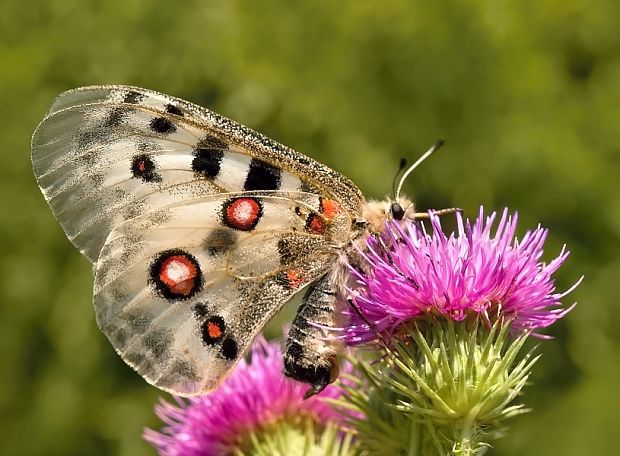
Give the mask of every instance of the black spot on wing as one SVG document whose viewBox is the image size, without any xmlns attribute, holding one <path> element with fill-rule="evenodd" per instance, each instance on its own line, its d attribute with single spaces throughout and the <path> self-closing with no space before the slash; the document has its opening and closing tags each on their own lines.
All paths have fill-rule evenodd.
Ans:
<svg viewBox="0 0 620 456">
<path fill-rule="evenodd" d="M 254 158 L 251 161 L 248 174 L 244 186 L 244 190 L 248 191 L 255 190 L 275 190 L 279 189 L 281 182 L 281 170 L 276 167 L 258 159 Z"/>
<path fill-rule="evenodd" d="M 150 127 L 154 132 L 159 133 L 165 135 L 173 133 L 176 131 L 176 126 L 168 119 L 164 117 L 154 117 L 150 123 Z"/>
<path fill-rule="evenodd" d="M 238 352 L 238 345 L 236 341 L 231 337 L 227 337 L 222 343 L 222 355 L 228 360 L 233 360 L 237 358 Z"/>
<path fill-rule="evenodd" d="M 209 313 L 207 305 L 203 303 L 199 302 L 194 305 L 192 309 L 193 309 L 195 318 L 198 320 L 200 320 L 206 317 Z"/>
<path fill-rule="evenodd" d="M 182 110 L 175 105 L 170 103 L 165 105 L 166 112 L 175 115 L 182 117 L 183 117 L 184 114 Z"/>
<path fill-rule="evenodd" d="M 143 100 L 144 96 L 144 95 L 136 91 L 130 90 L 125 95 L 122 102 L 130 104 L 134 104 L 138 103 Z"/>
<path fill-rule="evenodd" d="M 209 135 L 199 141 L 197 148 L 203 148 L 207 149 L 211 148 L 224 150 L 228 148 L 228 144 L 224 141 L 212 135 Z"/>
<path fill-rule="evenodd" d="M 221 168 L 221 163 L 224 155 L 224 151 L 229 147 L 227 143 L 214 136 L 209 135 L 199 141 L 194 151 L 194 158 L 192 162 L 192 168 L 199 176 L 211 179 L 215 179 L 219 173 Z"/>
<path fill-rule="evenodd" d="M 213 148 L 197 148 L 194 153 L 194 158 L 192 162 L 192 170 L 198 175 L 212 180 L 216 178 L 220 171 L 224 153 L 222 150 Z"/>
<path fill-rule="evenodd" d="M 111 110 L 107 118 L 104 122 L 104 126 L 110 128 L 115 128 L 120 126 L 124 121 L 127 118 L 128 112 L 127 110 L 120 107 L 116 107 Z"/>
<path fill-rule="evenodd" d="M 147 154 L 140 154 L 133 157 L 131 167 L 132 176 L 135 178 L 139 178 L 146 182 L 160 182 L 162 179 L 160 175 L 156 171 L 156 166 L 154 162 L 151 157 Z"/>
</svg>

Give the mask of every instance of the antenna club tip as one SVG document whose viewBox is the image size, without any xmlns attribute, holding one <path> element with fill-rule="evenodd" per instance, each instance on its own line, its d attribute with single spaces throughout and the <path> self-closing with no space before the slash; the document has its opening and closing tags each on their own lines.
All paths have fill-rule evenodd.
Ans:
<svg viewBox="0 0 620 456">
<path fill-rule="evenodd" d="M 445 138 L 439 138 L 435 144 L 435 147 L 436 149 L 442 147 L 445 143 Z"/>
</svg>

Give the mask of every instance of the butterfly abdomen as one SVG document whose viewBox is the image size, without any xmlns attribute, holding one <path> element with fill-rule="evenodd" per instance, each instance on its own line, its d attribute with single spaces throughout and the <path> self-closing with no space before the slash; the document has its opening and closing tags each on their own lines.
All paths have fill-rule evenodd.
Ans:
<svg viewBox="0 0 620 456">
<path fill-rule="evenodd" d="M 285 374 L 290 377 L 311 385 L 305 397 L 319 393 L 338 377 L 338 362 L 335 350 L 326 340 L 330 337 L 329 328 L 333 326 L 337 296 L 333 281 L 333 269 L 309 287 L 305 293 L 301 304 L 288 335 L 284 358 Z"/>
</svg>

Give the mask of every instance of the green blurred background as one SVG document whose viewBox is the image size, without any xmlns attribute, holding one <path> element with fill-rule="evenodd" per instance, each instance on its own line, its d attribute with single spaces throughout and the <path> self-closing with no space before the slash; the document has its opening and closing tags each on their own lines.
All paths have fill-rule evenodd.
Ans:
<svg viewBox="0 0 620 456">
<path fill-rule="evenodd" d="M 620 175 L 620 3 L 613 0 L 514 1 L 486 0 L 437 1 L 311 1 L 295 7 L 291 1 L 147 1 L 5 0 L 0 3 L 0 151 L 5 171 L 0 179 L 2 193 L 0 283 L 0 455 L 147 455 L 153 452 L 140 438 L 143 427 L 158 425 L 151 408 L 160 394 L 124 365 L 96 327 L 91 306 L 91 273 L 87 261 L 69 244 L 39 192 L 31 172 L 29 149 L 30 135 L 56 94 L 79 85 L 121 83 L 151 88 L 199 103 L 256 129 L 331 166 L 352 178 L 369 197 L 386 195 L 399 157 L 415 158 L 439 137 L 447 138 L 447 146 L 423 166 L 405 186 L 421 208 L 459 206 L 474 216 L 480 203 L 495 211 L 507 206 L 521 213 L 521 231 L 540 223 L 551 228 L 546 260 L 554 257 L 565 242 L 573 254 L 557 275 L 558 288 L 564 290 L 584 273 L 585 281 L 565 302 L 581 304 L 548 332 L 556 338 L 540 344 L 543 356 L 525 398 L 534 412 L 512 421 L 509 435 L 495 442 L 494 455 L 613 454 L 620 425 L 620 342 L 618 301 L 620 217 L 618 182 Z"/>
</svg>

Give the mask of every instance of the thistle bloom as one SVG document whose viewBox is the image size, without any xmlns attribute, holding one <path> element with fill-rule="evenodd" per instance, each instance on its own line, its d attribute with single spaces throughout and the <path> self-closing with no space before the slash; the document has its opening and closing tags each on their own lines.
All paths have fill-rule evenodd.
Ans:
<svg viewBox="0 0 620 456">
<path fill-rule="evenodd" d="M 482 453 L 492 440 L 500 436 L 504 420 L 528 411 L 524 404 L 515 403 L 528 381 L 533 366 L 539 358 L 531 351 L 520 353 L 529 334 L 554 323 L 573 307 L 563 308 L 560 301 L 573 287 L 565 293 L 556 293 L 552 275 L 569 256 L 565 248 L 548 264 L 541 262 L 547 230 L 537 227 L 518 241 L 515 237 L 517 217 L 504 210 L 495 229 L 496 213 L 485 218 L 482 209 L 473 223 L 456 213 L 457 233 L 445 234 L 436 215 L 430 214 L 431 233 L 415 223 L 388 222 L 384 235 L 369 238 L 359 252 L 366 264 L 362 271 L 351 267 L 353 278 L 349 291 L 352 302 L 346 309 L 349 325 L 340 329 L 342 339 L 350 345 L 359 345 L 380 339 L 385 343 L 374 345 L 377 351 L 351 360 L 359 377 L 352 377 L 352 385 L 346 385 L 345 406 L 364 418 L 352 420 L 360 446 L 371 453 L 473 456 Z"/>
<path fill-rule="evenodd" d="M 303 426 L 310 422 L 321 427 L 331 424 L 340 424 L 342 417 L 325 402 L 324 398 L 337 399 L 341 391 L 334 385 L 329 386 L 321 393 L 306 400 L 302 399 L 308 386 L 284 377 L 282 355 L 279 344 L 267 341 L 261 337 L 253 345 L 250 362 L 242 360 L 232 373 L 217 390 L 203 396 L 186 400 L 177 399 L 178 406 L 162 401 L 156 407 L 156 413 L 166 425 L 160 432 L 147 429 L 143 437 L 154 446 L 162 456 L 201 456 L 229 454 L 246 444 L 250 435 L 266 431 L 279 422 Z"/>
<path fill-rule="evenodd" d="M 566 259 L 569 253 L 564 247 L 558 257 L 547 264 L 540 261 L 548 231 L 540 227 L 526 233 L 522 240 L 515 239 L 517 215 L 510 215 L 504 209 L 494 234 L 492 230 L 496 217 L 496 212 L 485 218 L 482 206 L 478 218 L 472 223 L 457 212 L 457 233 L 443 234 L 438 216 L 429 213 L 433 234 L 428 234 L 424 228 L 412 223 L 402 226 L 395 222 L 388 222 L 386 233 L 381 238 L 370 237 L 367 242 L 367 252 L 361 253 L 372 269 L 366 274 L 350 268 L 358 284 L 350 289 L 355 309 L 348 308 L 349 325 L 344 330 L 343 339 L 350 345 L 363 344 L 376 339 L 377 333 L 390 334 L 404 323 L 430 315 L 441 316 L 457 321 L 463 320 L 470 316 L 480 316 L 488 320 L 493 314 L 510 322 L 512 331 L 535 330 L 549 326 L 573 308 L 561 308 L 560 299 L 576 287 L 578 283 L 564 293 L 556 293 L 552 275 Z"/>
</svg>

